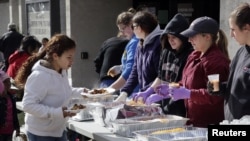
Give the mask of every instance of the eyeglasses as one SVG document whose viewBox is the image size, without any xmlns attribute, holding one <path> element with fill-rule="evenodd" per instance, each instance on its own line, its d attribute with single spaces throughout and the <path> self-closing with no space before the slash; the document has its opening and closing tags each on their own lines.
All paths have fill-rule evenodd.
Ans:
<svg viewBox="0 0 250 141">
<path fill-rule="evenodd" d="M 131 25 L 132 30 L 136 29 L 134 28 L 137 27 L 138 27 L 138 25 Z"/>
</svg>

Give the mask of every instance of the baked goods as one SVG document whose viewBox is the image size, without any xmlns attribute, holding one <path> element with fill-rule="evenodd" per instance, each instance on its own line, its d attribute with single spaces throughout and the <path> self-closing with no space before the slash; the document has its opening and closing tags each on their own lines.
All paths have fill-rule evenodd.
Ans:
<svg viewBox="0 0 250 141">
<path fill-rule="evenodd" d="M 143 100 L 139 99 L 136 101 L 132 100 L 128 101 L 127 102 L 126 104 L 130 106 L 145 106 L 145 103 L 144 105 Z"/>
<path fill-rule="evenodd" d="M 105 89 L 101 88 L 99 89 L 93 89 L 88 92 L 91 94 L 106 94 L 108 91 Z"/>
<path fill-rule="evenodd" d="M 69 110 L 78 110 L 86 108 L 86 106 L 81 104 L 74 104 L 72 108 Z"/>
<path fill-rule="evenodd" d="M 161 130 L 155 131 L 151 133 L 153 135 L 160 134 L 173 133 L 185 131 L 185 129 L 180 127 L 176 128 Z"/>
<path fill-rule="evenodd" d="M 108 75 L 112 77 L 115 77 L 116 75 L 116 74 L 115 70 L 109 70 L 107 74 Z"/>
<path fill-rule="evenodd" d="M 147 122 L 156 122 L 167 123 L 169 120 L 165 118 L 161 118 L 151 119 L 144 118 L 146 119 L 141 119 L 138 121 Z"/>
<path fill-rule="evenodd" d="M 179 83 L 171 82 L 173 83 L 169 83 L 169 87 L 179 88 L 180 87 Z"/>
</svg>

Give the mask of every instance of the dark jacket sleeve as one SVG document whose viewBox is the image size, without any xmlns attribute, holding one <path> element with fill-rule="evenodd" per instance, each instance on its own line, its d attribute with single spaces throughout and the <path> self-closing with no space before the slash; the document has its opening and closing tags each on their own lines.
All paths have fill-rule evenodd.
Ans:
<svg viewBox="0 0 250 141">
<path fill-rule="evenodd" d="M 104 43 L 101 47 L 101 48 L 98 54 L 94 60 L 95 66 L 95 71 L 98 73 L 100 73 L 101 68 L 102 68 L 104 57 L 105 50 L 104 47 L 105 49 L 104 45 L 105 45 Z"/>
<path fill-rule="evenodd" d="M 13 115 L 14 125 L 14 129 L 17 130 L 18 129 L 19 130 L 20 129 L 20 125 L 18 119 L 17 113 L 16 102 L 14 98 L 13 97 L 11 98 L 13 105 Z"/>
</svg>

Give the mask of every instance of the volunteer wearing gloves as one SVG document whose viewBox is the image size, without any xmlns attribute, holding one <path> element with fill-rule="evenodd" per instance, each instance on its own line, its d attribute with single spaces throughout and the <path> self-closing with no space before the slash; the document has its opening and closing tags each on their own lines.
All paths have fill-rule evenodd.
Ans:
<svg viewBox="0 0 250 141">
<path fill-rule="evenodd" d="M 158 72 L 158 76 L 155 80 L 153 84 L 147 90 L 143 92 L 136 93 L 133 98 L 136 102 L 141 97 L 146 104 L 150 104 L 158 101 L 161 105 L 165 114 L 179 115 L 184 117 L 186 114 L 186 110 L 184 104 L 184 100 L 174 101 L 167 99 L 169 96 L 160 93 L 167 91 L 168 89 L 165 84 L 168 82 L 172 83 L 180 81 L 182 74 L 183 69 L 186 63 L 187 58 L 189 54 L 193 51 L 193 49 L 187 38 L 179 34 L 188 28 L 189 24 L 187 20 L 180 14 L 176 14 L 169 22 L 166 26 L 161 36 L 161 40 L 162 50 L 159 66 Z M 160 94 L 155 94 L 157 92 Z"/>
<path fill-rule="evenodd" d="M 159 93 L 165 96 L 169 96 L 173 100 L 185 99 L 185 103 L 188 121 L 187 124 L 191 124 L 196 127 L 206 127 L 210 124 L 217 124 L 223 120 L 224 120 L 223 103 L 223 98 L 217 96 L 213 96 L 208 93 L 207 88 L 208 75 L 213 74 L 219 74 L 221 82 L 227 80 L 229 72 L 229 65 L 230 61 L 228 56 L 227 47 L 220 44 L 219 47 L 219 41 L 221 44 L 224 38 L 224 44 L 226 38 L 221 30 L 219 30 L 219 26 L 217 22 L 213 19 L 209 17 L 200 17 L 193 21 L 188 29 L 182 32 L 181 34 L 189 38 L 189 42 L 194 46 L 195 51 L 190 54 L 188 58 L 187 62 L 184 68 L 182 78 L 180 82 L 181 87 L 173 87 L 169 88 L 167 84 L 164 91 Z M 217 33 L 219 33 L 219 40 L 217 40 Z"/>
</svg>

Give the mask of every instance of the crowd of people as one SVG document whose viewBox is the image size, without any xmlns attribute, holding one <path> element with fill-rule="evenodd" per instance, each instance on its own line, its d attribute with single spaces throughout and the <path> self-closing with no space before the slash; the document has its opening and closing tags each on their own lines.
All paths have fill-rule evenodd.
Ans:
<svg viewBox="0 0 250 141">
<path fill-rule="evenodd" d="M 250 91 L 250 63 L 249 59 L 250 51 L 250 3 L 243 3 L 233 10 L 229 18 L 230 34 L 241 46 L 231 61 L 229 56 L 227 39 L 224 32 L 220 29 L 217 21 L 210 17 L 205 16 L 199 17 L 189 23 L 184 16 L 178 13 L 168 22 L 164 30 L 160 29 L 157 17 L 149 11 L 143 10 L 137 11 L 133 9 L 120 13 L 117 17 L 116 25 L 119 31 L 119 37 L 113 37 L 104 41 L 95 60 L 96 72 L 100 74 L 100 87 L 108 87 L 117 90 L 119 95 L 115 101 L 125 101 L 129 99 L 136 101 L 141 101 L 146 104 L 159 103 L 164 113 L 186 117 L 190 120 L 186 123 L 198 127 L 206 127 L 211 124 L 217 124 L 225 119 L 230 120 L 239 119 L 245 115 L 250 115 L 250 99 L 248 95 Z M 23 90 L 24 95 L 22 99 L 23 109 L 25 113 L 25 127 L 28 139 L 34 141 L 46 140 L 50 141 L 55 140 L 67 141 L 66 123 L 68 118 L 77 114 L 67 111 L 70 100 L 75 97 L 81 98 L 84 87 L 76 88 L 71 86 L 68 81 L 67 71 L 73 63 L 77 45 L 75 41 L 66 35 L 62 34 L 55 34 L 50 39 L 44 38 L 41 43 L 35 36 L 25 36 L 17 32 L 16 24 L 8 24 L 8 31 L 0 39 L 0 50 L 4 56 L 5 64 L 0 73 L 0 141 L 10 141 L 14 130 L 19 134 L 20 130 L 14 96 L 15 91 L 11 90 L 11 78 L 18 88 Z M 214 91 L 214 87 L 207 77 L 211 74 L 219 74 L 219 91 Z M 170 85 L 172 83 L 179 84 L 175 87 Z"/>
</svg>

